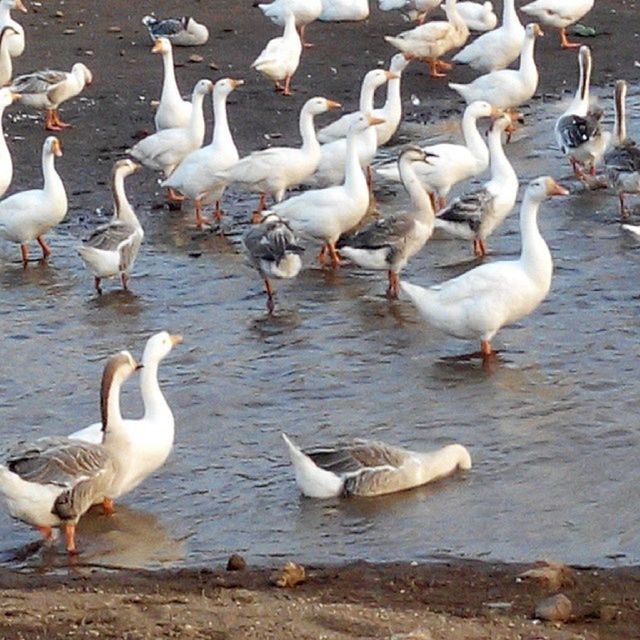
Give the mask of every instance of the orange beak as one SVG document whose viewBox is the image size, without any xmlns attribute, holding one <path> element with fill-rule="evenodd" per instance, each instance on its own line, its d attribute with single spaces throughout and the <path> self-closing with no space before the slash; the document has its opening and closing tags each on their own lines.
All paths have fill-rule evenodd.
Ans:
<svg viewBox="0 0 640 640">
<path fill-rule="evenodd" d="M 62 156 L 62 151 L 60 141 L 56 138 L 55 137 L 52 143 L 52 151 L 54 155 L 58 157 Z"/>
<path fill-rule="evenodd" d="M 22 12 L 27 13 L 28 11 L 27 7 L 23 4 L 22 0 L 17 0 L 15 8 L 21 11 Z"/>
<path fill-rule="evenodd" d="M 397 74 L 389 71 L 386 71 L 385 73 L 387 80 L 397 79 L 401 77 Z"/>
<path fill-rule="evenodd" d="M 235 89 L 239 87 L 240 86 L 244 85 L 245 81 L 240 79 L 236 80 L 237 79 L 231 79 L 230 82 L 231 86 Z"/>
<path fill-rule="evenodd" d="M 569 195 L 569 191 L 554 181 L 554 180 L 550 178 L 547 182 L 547 194 L 550 196 L 564 196 Z"/>
<path fill-rule="evenodd" d="M 368 117 L 367 115 L 368 121 L 371 126 L 385 123 L 386 122 L 384 119 L 369 115 Z"/>
<path fill-rule="evenodd" d="M 534 24 L 534 29 L 535 35 L 539 37 L 544 36 L 544 33 L 541 27 L 537 24 L 538 23 Z"/>
<path fill-rule="evenodd" d="M 331 100 L 327 99 L 327 108 L 330 109 L 335 109 L 342 108 L 342 107 L 341 103 Z"/>
<path fill-rule="evenodd" d="M 170 335 L 170 340 L 172 344 L 172 346 L 175 346 L 182 343 L 183 341 L 183 337 L 184 336 L 180 335 L 175 334 L 177 335 Z"/>
<path fill-rule="evenodd" d="M 152 53 L 162 53 L 163 47 L 162 48 L 162 43 L 160 40 L 156 40 L 151 50 Z"/>
</svg>

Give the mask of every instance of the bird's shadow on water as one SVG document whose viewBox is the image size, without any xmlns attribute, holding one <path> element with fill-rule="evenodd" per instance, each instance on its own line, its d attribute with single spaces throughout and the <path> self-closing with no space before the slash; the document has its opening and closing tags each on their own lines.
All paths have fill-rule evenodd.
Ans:
<svg viewBox="0 0 640 640">
<path fill-rule="evenodd" d="M 43 573 L 63 569 L 89 567 L 130 568 L 146 568 L 177 564 L 185 557 L 184 542 L 173 537 L 158 517 L 151 513 L 117 505 L 115 514 L 108 516 L 104 515 L 101 507 L 94 508 L 84 515 L 77 528 L 77 542 L 79 554 L 71 556 L 65 551 L 62 536 L 58 535 L 56 540 L 46 542 L 38 540 L 4 552 L 0 557 L 2 564 Z"/>
<path fill-rule="evenodd" d="M 435 361 L 432 366 L 437 373 L 442 374 L 458 375 L 462 373 L 472 373 L 476 372 L 483 376 L 496 374 L 502 368 L 511 364 L 511 362 L 501 351 L 494 351 L 489 355 L 484 355 L 479 351 L 474 352 L 449 356 L 444 356 Z"/>
<path fill-rule="evenodd" d="M 144 298 L 130 289 L 126 290 L 115 286 L 114 287 L 103 291 L 101 295 L 96 292 L 88 299 L 87 304 L 91 310 L 106 310 L 108 309 L 116 311 L 120 314 L 131 316 L 138 316 L 144 309 Z"/>
</svg>

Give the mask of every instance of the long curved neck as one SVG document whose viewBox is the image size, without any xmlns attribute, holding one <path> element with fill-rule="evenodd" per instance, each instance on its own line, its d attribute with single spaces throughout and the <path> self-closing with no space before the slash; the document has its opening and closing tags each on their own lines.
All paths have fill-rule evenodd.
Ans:
<svg viewBox="0 0 640 640">
<path fill-rule="evenodd" d="M 530 72 L 537 72 L 534 57 L 535 36 L 526 34 L 520 58 L 519 70 L 522 75 Z"/>
<path fill-rule="evenodd" d="M 570 106 L 567 112 L 586 115 L 589 105 L 590 86 L 591 66 L 591 56 L 580 56 L 580 62 L 579 67 L 580 71 L 579 84 L 578 88 Z"/>
<path fill-rule="evenodd" d="M 521 243 L 522 242 L 520 261 L 526 272 L 543 277 L 550 277 L 549 271 L 552 269 L 550 253 L 548 247 L 539 230 L 537 222 L 537 216 L 540 203 L 532 198 L 525 191 L 525 196 L 521 207 L 520 220 Z"/>
<path fill-rule="evenodd" d="M 463 113 L 462 124 L 462 132 L 466 146 L 470 150 L 474 157 L 480 160 L 488 161 L 488 157 L 489 153 L 488 148 L 483 136 L 478 130 L 477 117 L 468 109 Z"/>
<path fill-rule="evenodd" d="M 120 394 L 123 381 L 119 376 L 114 376 L 107 388 L 102 390 L 101 401 L 101 414 L 102 422 L 103 440 L 108 439 L 109 435 L 115 429 L 117 430 L 122 421 L 120 405 Z"/>
<path fill-rule="evenodd" d="M 59 188 L 63 188 L 63 183 L 55 168 L 54 154 L 49 151 L 44 151 L 42 159 L 42 168 L 44 180 L 44 191 L 50 192 Z"/>
<path fill-rule="evenodd" d="M 360 95 L 359 104 L 359 111 L 362 113 L 369 113 L 373 110 L 374 106 L 374 97 L 377 86 L 375 86 L 370 82 L 365 81 L 362 86 Z"/>
<path fill-rule="evenodd" d="M 314 123 L 314 115 L 305 109 L 303 108 L 300 114 L 299 121 L 299 128 L 302 140 L 301 150 L 307 153 L 320 152 L 320 146 L 316 134 Z"/>
<path fill-rule="evenodd" d="M 457 0 L 446 0 L 445 5 L 445 13 L 449 22 L 451 22 L 456 28 L 460 28 L 464 27 L 466 29 L 466 24 L 458 10 L 457 5 Z"/>
<path fill-rule="evenodd" d="M 12 59 L 9 52 L 9 40 L 10 32 L 4 31 L 0 37 L 0 61 L 3 66 L 7 71 L 10 79 L 12 75 Z"/>
<path fill-rule="evenodd" d="M 115 171 L 113 176 L 112 185 L 112 193 L 114 208 L 114 216 L 125 222 L 139 226 L 140 224 L 128 200 L 124 187 L 124 180 L 125 176 L 123 171 Z"/>
<path fill-rule="evenodd" d="M 625 97 L 626 87 L 622 86 L 622 84 L 618 83 L 615 89 L 615 116 L 614 131 L 617 144 L 625 143 L 627 137 L 626 130 L 626 110 Z"/>
<path fill-rule="evenodd" d="M 401 93 L 401 71 L 393 71 L 399 77 L 390 79 L 387 84 L 387 93 L 385 103 L 383 109 L 383 119 L 388 120 L 390 114 L 402 110 Z"/>
<path fill-rule="evenodd" d="M 159 384 L 158 377 L 159 360 L 153 359 L 148 361 L 143 358 L 144 365 L 141 371 L 140 383 L 140 387 L 144 408 L 144 418 L 153 420 L 154 418 L 162 416 L 171 411 L 169 406 L 165 399 Z"/>
<path fill-rule="evenodd" d="M 198 147 L 201 144 L 204 137 L 205 127 L 203 109 L 204 93 L 194 92 L 192 99 L 192 111 L 190 116 L 189 129 L 192 137 L 200 141 Z"/>
<path fill-rule="evenodd" d="M 297 38 L 299 37 L 296 30 L 295 21 L 295 14 L 290 13 L 285 16 L 285 25 L 283 34 L 283 38 L 288 40 L 289 39 Z"/>
<path fill-rule="evenodd" d="M 414 161 L 407 159 L 401 159 L 399 166 L 399 170 L 402 182 L 410 197 L 412 205 L 412 214 L 414 218 L 426 223 L 434 220 L 434 213 L 429 196 L 416 174 L 414 167 Z"/>
<path fill-rule="evenodd" d="M 174 67 L 172 50 L 170 49 L 162 53 L 163 65 L 163 83 L 161 95 L 161 101 L 176 95 L 180 96 L 175 76 L 175 71 Z"/>
<path fill-rule="evenodd" d="M 489 145 L 491 176 L 491 181 L 501 181 L 506 178 L 513 177 L 516 175 L 514 170 L 505 153 L 502 141 L 502 130 L 498 127 L 494 127 L 489 134 Z"/>
<path fill-rule="evenodd" d="M 350 132 L 347 138 L 346 151 L 346 160 L 344 186 L 347 191 L 354 192 L 362 188 L 367 189 L 365 176 L 361 167 L 358 155 L 358 140 L 370 130 L 368 130 L 357 132 Z"/>
<path fill-rule="evenodd" d="M 515 8 L 515 4 L 514 0 L 504 0 L 503 11 L 503 26 L 509 27 L 520 22 Z"/>
<path fill-rule="evenodd" d="M 0 24 L 6 24 L 11 21 L 12 21 L 9 7 L 4 2 L 0 2 Z"/>
<path fill-rule="evenodd" d="M 227 94 L 216 94 L 214 90 L 213 100 L 214 126 L 211 145 L 217 147 L 231 147 L 235 148 L 235 146 L 229 126 L 226 107 L 227 101 Z"/>
</svg>

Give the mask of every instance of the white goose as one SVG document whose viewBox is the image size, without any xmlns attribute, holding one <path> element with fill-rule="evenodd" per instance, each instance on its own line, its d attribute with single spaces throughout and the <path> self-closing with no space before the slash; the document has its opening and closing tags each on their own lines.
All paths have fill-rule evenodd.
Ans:
<svg viewBox="0 0 640 640">
<path fill-rule="evenodd" d="M 369 16 L 369 0 L 322 0 L 323 9 L 318 20 L 325 21 L 357 21 L 366 20 Z"/>
<path fill-rule="evenodd" d="M 446 0 L 445 7 L 447 21 L 432 21 L 401 33 L 396 36 L 385 36 L 385 40 L 400 50 L 424 61 L 430 65 L 432 77 L 445 77 L 439 69 L 450 69 L 451 65 L 440 60 L 442 56 L 452 49 L 460 47 L 465 43 L 469 35 L 469 29 L 456 8 L 456 0 Z"/>
<path fill-rule="evenodd" d="M 64 530 L 68 554 L 76 554 L 75 528 L 79 519 L 94 503 L 109 502 L 109 497 L 118 469 L 118 460 L 112 447 L 78 442 L 64 437 L 49 437 L 16 446 L 9 453 L 4 466 L 0 466 L 0 494 L 4 499 L 11 516 L 35 527 L 47 541 L 53 537 L 53 528 L 61 526 Z M 138 366 L 128 352 L 122 352 L 108 360 L 104 373 L 101 400 L 103 405 L 108 406 L 119 403 L 120 387 Z"/>
<path fill-rule="evenodd" d="M 0 89 L 0 196 L 4 195 L 11 182 L 13 174 L 13 167 L 11 155 L 5 139 L 2 120 L 5 108 L 14 102 L 19 99 L 19 95 L 12 93 L 9 88 L 4 87 Z"/>
<path fill-rule="evenodd" d="M 525 37 L 520 57 L 520 64 L 518 69 L 503 69 L 483 75 L 468 84 L 449 83 L 449 87 L 455 90 L 465 99 L 468 104 L 476 100 L 483 100 L 498 108 L 506 109 L 516 107 L 530 99 L 535 93 L 538 83 L 538 72 L 534 58 L 535 39 L 543 34 L 538 24 L 532 23 L 525 28 Z"/>
<path fill-rule="evenodd" d="M 413 256 L 422 249 L 433 233 L 434 225 L 434 212 L 428 195 L 418 179 L 414 167 L 431 160 L 420 147 L 410 146 L 402 151 L 398 160 L 399 171 L 403 184 L 411 199 L 411 209 L 403 213 L 380 218 L 364 228 L 340 237 L 336 246 L 341 254 L 364 269 L 387 270 L 389 283 L 386 295 L 392 299 L 397 299 L 399 291 L 399 273 Z"/>
<path fill-rule="evenodd" d="M 196 83 L 192 95 L 192 111 L 188 126 L 164 129 L 144 138 L 127 151 L 133 157 L 147 167 L 163 172 L 165 177 L 169 177 L 177 166 L 186 158 L 188 154 L 202 146 L 205 133 L 205 124 L 203 112 L 203 103 L 205 95 L 213 91 L 213 83 L 206 79 L 201 79 Z M 174 195 L 170 188 L 170 198 L 180 200 L 181 198 Z"/>
<path fill-rule="evenodd" d="M 311 47 L 311 44 L 305 42 L 305 31 L 307 26 L 319 18 L 322 11 L 322 0 L 275 0 L 268 4 L 259 4 L 257 5 L 266 17 L 279 26 L 284 26 L 285 22 L 286 12 L 290 11 L 294 14 L 296 27 L 299 29 L 300 37 L 303 47 Z"/>
<path fill-rule="evenodd" d="M 468 65 L 481 72 L 488 72 L 506 68 L 520 55 L 525 37 L 525 30 L 518 17 L 515 6 L 515 0 L 504 0 L 503 11 L 503 19 L 501 27 L 482 35 L 465 47 L 452 58 L 454 62 Z"/>
<path fill-rule="evenodd" d="M 291 79 L 298 67 L 302 50 L 302 43 L 296 28 L 296 20 L 294 15 L 289 9 L 285 14 L 285 23 L 283 35 L 270 40 L 260 54 L 250 66 L 275 82 L 275 89 L 286 96 L 292 95 L 290 88 Z"/>
<path fill-rule="evenodd" d="M 591 109 L 589 97 L 590 81 L 592 65 L 591 55 L 589 47 L 581 46 L 579 53 L 579 85 L 574 98 L 565 111 L 556 121 L 554 130 L 558 146 L 562 153 L 569 157 L 575 175 L 582 178 L 586 169 L 591 175 L 595 175 L 597 162 L 602 158 L 610 138 L 610 133 L 602 131 L 600 124 L 603 116 L 603 111 L 599 109 Z"/>
<path fill-rule="evenodd" d="M 44 235 L 63 220 L 67 212 L 67 197 L 63 183 L 55 168 L 54 157 L 63 155 L 58 138 L 50 135 L 44 142 L 42 150 L 42 168 L 44 184 L 42 189 L 35 189 L 16 193 L 0 201 L 0 237 L 12 242 L 19 243 L 23 265 L 26 266 L 28 262 L 28 248 L 27 243 L 35 239 L 40 245 L 44 260 L 50 255 L 51 251 L 44 239 Z"/>
<path fill-rule="evenodd" d="M 114 395 L 113 402 L 105 403 L 108 414 L 105 420 L 104 409 L 102 422 L 91 425 L 70 435 L 69 438 L 95 444 L 102 443 L 116 454 L 119 464 L 117 473 L 109 493 L 110 498 L 115 499 L 131 491 L 163 465 L 172 450 L 174 438 L 174 417 L 158 383 L 158 368 L 160 363 L 171 351 L 173 347 L 182 342 L 182 336 L 170 334 L 164 331 L 150 337 L 146 343 L 141 362 L 140 390 L 144 407 L 144 416 L 139 419 L 122 419 L 118 397 Z M 113 507 L 108 503 L 104 505 L 107 511 Z"/>
<path fill-rule="evenodd" d="M 604 158 L 608 180 L 611 186 L 617 193 L 620 205 L 620 214 L 622 219 L 629 218 L 629 211 L 626 206 L 624 197 L 625 193 L 631 193 L 640 194 L 640 150 L 635 141 L 627 137 L 626 128 L 626 97 L 627 85 L 624 80 L 617 80 L 615 87 L 615 117 L 614 134 L 615 146 L 608 151 Z M 623 225 L 626 229 L 636 233 L 637 228 L 630 225 Z"/>
<path fill-rule="evenodd" d="M 301 255 L 304 251 L 289 224 L 273 212 L 265 216 L 260 224 L 251 225 L 243 238 L 243 243 L 252 264 L 263 278 L 267 295 L 267 310 L 271 314 L 275 311 L 274 292 L 271 282 L 271 278 L 287 279 L 294 278 L 299 272 L 302 266 Z"/>
<path fill-rule="evenodd" d="M 452 236 L 473 241 L 474 254 L 479 258 L 487 254 L 486 240 L 504 220 L 514 207 L 518 190 L 518 178 L 504 151 L 502 143 L 502 134 L 511 124 L 511 118 L 507 115 L 502 115 L 493 122 L 488 138 L 490 155 L 491 179 L 478 190 L 465 194 L 457 198 L 439 213 L 435 221 L 435 227 Z"/>
<path fill-rule="evenodd" d="M 266 199 L 269 194 L 277 202 L 281 202 L 287 189 L 298 185 L 314 173 L 320 160 L 321 150 L 315 133 L 314 120 L 315 116 L 335 108 L 339 108 L 340 104 L 322 97 L 315 97 L 306 101 L 300 113 L 299 120 L 300 134 L 302 138 L 302 146 L 298 149 L 286 147 L 274 147 L 254 152 L 226 170 L 217 172 L 214 177 L 229 185 L 233 184 L 242 189 L 260 194 L 260 200 L 255 214 L 260 214 L 266 205 Z"/>
<path fill-rule="evenodd" d="M 458 2 L 457 7 L 458 11 L 462 17 L 470 31 L 483 32 L 494 30 L 497 24 L 497 17 L 493 10 L 493 3 L 489 0 L 481 3 L 470 1 Z M 444 10 L 444 3 L 442 7 Z"/>
<path fill-rule="evenodd" d="M 515 260 L 485 263 L 441 284 L 426 288 L 403 281 L 399 285 L 410 298 L 425 321 L 448 334 L 459 338 L 480 340 L 483 359 L 493 354 L 491 341 L 501 327 L 515 322 L 531 313 L 545 298 L 550 288 L 553 266 L 552 258 L 547 245 L 539 231 L 537 223 L 537 215 L 540 204 L 549 196 L 569 194 L 567 190 L 561 187 L 549 177 L 542 177 L 531 181 L 525 192 L 520 214 L 521 252 L 519 259 Z"/>
<path fill-rule="evenodd" d="M 5 25 L 0 31 L 0 86 L 4 86 L 10 82 L 13 72 L 12 58 L 10 54 L 10 47 L 11 37 L 17 33 L 13 27 Z"/>
<path fill-rule="evenodd" d="M 245 83 L 244 81 L 225 78 L 215 82 L 212 96 L 214 117 L 214 128 L 211 143 L 190 153 L 178 166 L 171 176 L 163 182 L 162 186 L 174 189 L 195 202 L 196 226 L 200 229 L 206 220 L 202 215 L 203 200 L 210 198 L 215 202 L 215 219 L 220 220 L 223 214 L 220 203 L 226 184 L 216 177 L 215 173 L 233 166 L 240 158 L 230 130 L 227 115 L 227 99 L 231 92 Z"/>
<path fill-rule="evenodd" d="M 162 54 L 163 70 L 163 80 L 160 101 L 154 117 L 156 131 L 181 127 L 187 127 L 191 118 L 192 106 L 190 102 L 183 99 L 179 91 L 176 80 L 171 41 L 164 37 L 160 37 L 155 42 L 151 50 L 154 54 L 158 53 Z"/>
<path fill-rule="evenodd" d="M 486 101 L 476 101 L 467 106 L 463 114 L 461 126 L 465 144 L 442 143 L 423 147 L 424 151 L 430 154 L 429 163 L 415 165 L 416 174 L 425 188 L 432 196 L 433 207 L 437 210 L 444 207 L 448 193 L 455 184 L 484 173 L 489 164 L 489 151 L 484 137 L 478 130 L 478 118 L 497 118 L 500 112 Z M 396 164 L 378 167 L 376 172 L 389 179 L 399 180 L 399 176 Z"/>
<path fill-rule="evenodd" d="M 174 46 L 198 46 L 206 43 L 209 36 L 209 32 L 206 26 L 197 22 L 194 18 L 187 16 L 176 18 L 171 18 L 159 19 L 154 16 L 148 15 L 143 17 L 142 22 L 149 32 L 150 38 L 154 41 L 162 37 L 169 39 Z"/>
<path fill-rule="evenodd" d="M 431 452 L 418 452 L 389 445 L 382 442 L 357 439 L 350 444 L 305 451 L 301 450 L 283 432 L 283 436 L 293 465 L 297 484 L 302 494 L 308 497 L 323 499 L 335 497 L 365 496 L 372 497 L 411 489 L 447 476 L 459 469 L 468 470 L 472 465 L 471 458 L 466 448 L 459 444 L 452 444 Z"/>
<path fill-rule="evenodd" d="M 387 96 L 384 106 L 378 109 L 374 108 L 374 95 L 377 87 L 384 83 L 381 75 L 370 72 L 366 74 L 363 80 L 360 97 L 359 110 L 345 115 L 318 131 L 318 140 L 323 143 L 328 143 L 346 137 L 350 126 L 357 118 L 359 113 L 371 113 L 376 117 L 385 120 L 384 124 L 375 127 L 378 147 L 387 143 L 396 131 L 402 118 L 401 81 L 402 74 L 412 58 L 406 54 L 398 53 L 391 58 L 387 79 Z"/>
<path fill-rule="evenodd" d="M 293 230 L 324 242 L 318 259 L 322 265 L 328 252 L 334 268 L 341 264 L 335 245 L 341 234 L 357 225 L 367 212 L 369 201 L 369 192 L 366 179 L 360 164 L 357 151 L 358 139 L 365 135 L 368 129 L 376 124 L 380 124 L 380 120 L 370 115 L 361 114 L 351 127 L 347 140 L 347 150 L 344 182 L 340 185 L 318 190 L 309 190 L 274 206 L 272 211 L 288 221 Z"/>
<path fill-rule="evenodd" d="M 441 0 L 378 0 L 378 6 L 381 11 L 387 11 L 398 10 L 410 20 L 417 21 L 422 25 L 429 13 L 439 6 Z"/>
<path fill-rule="evenodd" d="M 128 159 L 121 159 L 113 165 L 111 184 L 114 212 L 111 221 L 96 228 L 77 250 L 88 268 L 94 275 L 94 285 L 98 294 L 102 294 L 101 280 L 119 275 L 123 289 L 128 290 L 129 273 L 132 269 L 144 236 L 142 227 L 127 198 L 124 186 L 124 179 L 139 169 L 139 165 Z"/>
<path fill-rule="evenodd" d="M 22 0 L 0 0 L 0 29 L 6 26 L 10 26 L 14 29 L 15 33 L 11 34 L 9 38 L 9 53 L 12 58 L 19 57 L 24 52 L 25 44 L 24 28 L 15 20 L 11 17 L 10 12 L 15 9 L 27 13 L 27 9 Z"/>
<path fill-rule="evenodd" d="M 21 103 L 34 108 L 46 111 L 45 129 L 59 131 L 72 125 L 61 121 L 58 110 L 62 103 L 78 95 L 86 86 L 91 84 L 93 79 L 91 71 L 82 63 L 75 63 L 70 72 L 60 71 L 47 69 L 19 76 L 12 81 L 10 89 L 21 96 Z"/>
<path fill-rule="evenodd" d="M 576 48 L 580 46 L 578 43 L 573 43 L 568 41 L 566 33 L 566 28 L 579 20 L 590 11 L 594 4 L 594 0 L 536 0 L 519 8 L 525 13 L 535 18 L 546 25 L 552 26 L 560 30 L 561 48 Z"/>
</svg>

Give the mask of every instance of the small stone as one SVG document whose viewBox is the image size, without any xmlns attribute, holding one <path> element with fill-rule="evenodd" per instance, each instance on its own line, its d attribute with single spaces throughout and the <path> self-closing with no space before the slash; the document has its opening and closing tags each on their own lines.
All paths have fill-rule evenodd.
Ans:
<svg viewBox="0 0 640 640">
<path fill-rule="evenodd" d="M 117 26 L 111 26 L 106 30 L 110 33 L 121 33 L 122 30 L 121 27 Z"/>
<path fill-rule="evenodd" d="M 599 611 L 599 617 L 602 621 L 607 622 L 611 622 L 618 618 L 620 613 L 617 607 L 612 605 L 602 605 Z"/>
<path fill-rule="evenodd" d="M 246 569 L 247 564 L 244 558 L 240 555 L 234 553 L 229 557 L 226 569 L 229 571 L 238 571 Z"/>
<path fill-rule="evenodd" d="M 291 588 L 306 581 L 306 573 L 304 567 L 298 564 L 289 561 L 283 568 L 272 573 L 269 579 L 270 583 L 281 588 Z"/>
<path fill-rule="evenodd" d="M 564 564 L 546 560 L 535 562 L 536 567 L 521 573 L 518 577 L 524 580 L 533 580 L 538 582 L 545 588 L 550 591 L 557 591 L 564 587 L 570 587 L 575 586 L 575 575 L 571 568 Z"/>
<path fill-rule="evenodd" d="M 76 30 L 71 28 L 69 28 L 62 31 L 64 32 L 61 32 L 65 35 L 72 35 L 76 33 Z"/>
<path fill-rule="evenodd" d="M 64 17 L 64 13 L 63 12 L 58 10 L 58 11 L 55 12 L 54 16 L 58 18 L 60 18 Z"/>
<path fill-rule="evenodd" d="M 231 598 L 235 601 L 234 602 L 245 604 L 251 604 L 254 600 L 254 596 L 252 592 L 246 589 L 240 589 L 242 588 L 233 590 Z"/>
<path fill-rule="evenodd" d="M 204 59 L 202 55 L 197 54 L 193 54 L 188 58 L 189 62 L 194 63 L 199 63 L 203 62 Z"/>
<path fill-rule="evenodd" d="M 84 53 L 87 56 L 94 56 L 95 54 L 93 50 L 85 50 Z"/>
<path fill-rule="evenodd" d="M 211 69 L 215 70 L 219 70 L 219 66 L 216 63 L 212 62 L 208 65 Z"/>
<path fill-rule="evenodd" d="M 571 617 L 572 609 L 572 604 L 568 597 L 563 594 L 557 594 L 539 602 L 535 608 L 534 617 L 543 620 L 555 622 L 565 622 Z"/>
</svg>

